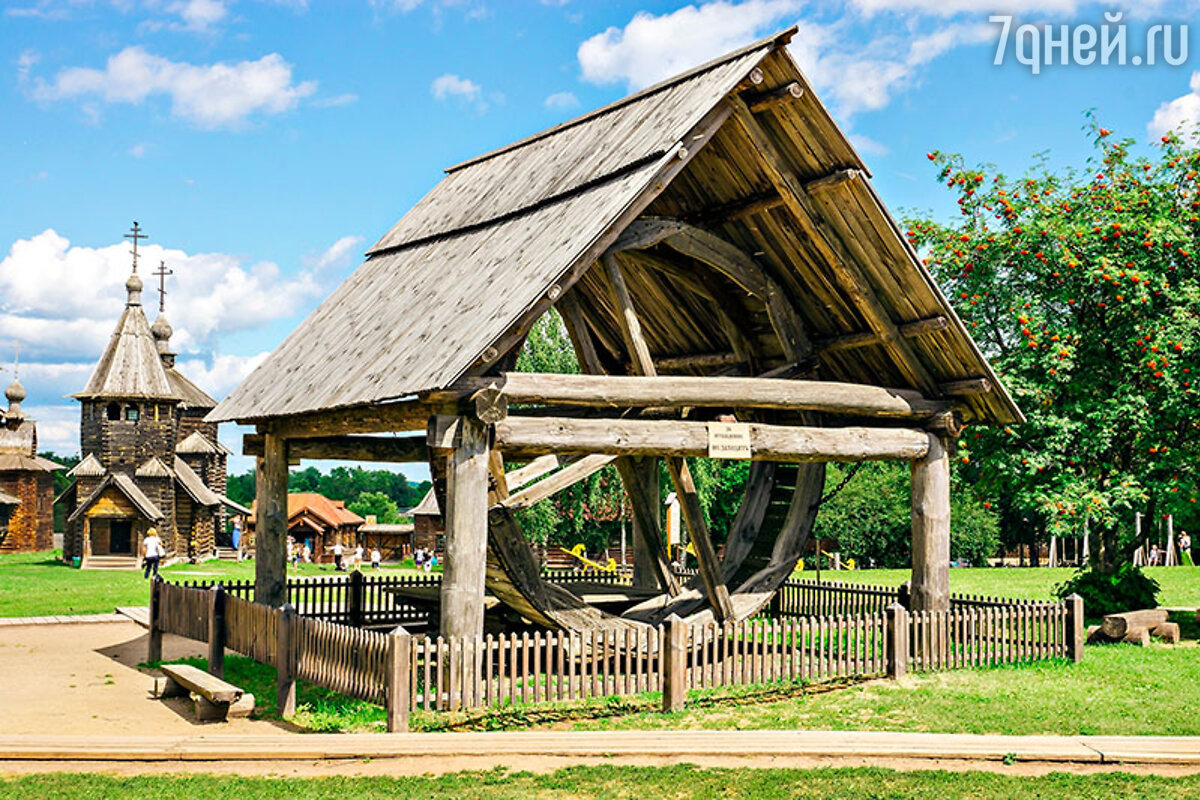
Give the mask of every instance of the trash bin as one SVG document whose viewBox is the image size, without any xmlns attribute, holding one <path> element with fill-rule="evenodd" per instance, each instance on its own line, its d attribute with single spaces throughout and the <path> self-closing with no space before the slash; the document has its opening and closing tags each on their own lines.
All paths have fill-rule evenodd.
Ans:
<svg viewBox="0 0 1200 800">
<path fill-rule="evenodd" d="M 76 568 L 81 567 L 81 558 L 77 556 L 72 558 L 72 566 Z"/>
</svg>

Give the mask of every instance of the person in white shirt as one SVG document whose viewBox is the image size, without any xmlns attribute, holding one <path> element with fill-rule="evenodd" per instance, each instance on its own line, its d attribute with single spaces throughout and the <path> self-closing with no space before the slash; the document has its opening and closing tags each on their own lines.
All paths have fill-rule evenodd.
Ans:
<svg viewBox="0 0 1200 800">
<path fill-rule="evenodd" d="M 338 542 L 333 546 L 332 550 L 334 557 L 335 570 L 339 571 L 343 570 L 343 555 L 344 549 L 341 543 Z"/>
<path fill-rule="evenodd" d="M 373 569 L 379 569 L 381 564 L 381 552 L 376 548 L 372 549 L 370 556 L 371 558 L 371 565 Z"/>
<path fill-rule="evenodd" d="M 144 566 L 144 578 L 149 578 L 152 571 L 157 578 L 160 560 L 165 553 L 165 549 L 155 527 L 151 527 L 147 531 L 143 540 Z"/>
<path fill-rule="evenodd" d="M 355 547 L 355 568 L 360 567 L 363 562 L 364 550 L 363 546 L 360 544 Z"/>
</svg>

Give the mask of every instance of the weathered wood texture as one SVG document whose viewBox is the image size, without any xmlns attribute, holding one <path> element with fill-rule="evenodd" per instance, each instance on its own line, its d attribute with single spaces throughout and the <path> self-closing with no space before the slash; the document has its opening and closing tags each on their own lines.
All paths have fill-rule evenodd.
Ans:
<svg viewBox="0 0 1200 800">
<path fill-rule="evenodd" d="M 1121 640 L 1129 630 L 1136 628 L 1152 628 L 1168 621 L 1168 612 L 1164 609 L 1146 609 L 1108 615 L 1103 618 L 1101 628 L 1104 634 L 1112 639 Z"/>
<path fill-rule="evenodd" d="M 484 592 L 488 535 L 488 435 L 486 427 L 474 419 L 462 417 L 458 419 L 453 447 L 446 456 L 447 461 L 445 522 L 446 526 L 446 553 L 441 596 L 441 630 L 447 636 L 480 636 L 483 632 Z"/>
<path fill-rule="evenodd" d="M 938 436 L 928 433 L 927 455 L 912 463 L 912 606 L 915 611 L 944 611 L 950 607 L 949 568 L 950 558 L 950 478 L 949 457 L 946 446 Z"/>
<path fill-rule="evenodd" d="M 289 459 L 339 460 L 404 463 L 409 462 L 427 462 L 429 457 L 425 436 L 393 437 L 371 436 L 334 436 L 296 439 L 288 442 L 287 455 Z M 257 434 L 246 434 L 243 439 L 243 456 L 261 456 L 264 451 L 264 436 Z"/>
<path fill-rule="evenodd" d="M 287 530 L 288 525 L 287 500 L 288 467 L 286 451 L 287 441 L 276 434 L 267 434 L 264 439 L 264 455 L 257 459 L 256 478 L 257 522 L 255 536 L 255 569 L 256 601 L 272 607 L 283 605 L 286 601 Z"/>
<path fill-rule="evenodd" d="M 613 455 L 648 455 L 688 457 L 708 457 L 708 427 L 706 423 L 662 420 L 600 420 L 553 418 L 510 418 L 496 425 L 496 446 L 516 458 L 529 458 L 548 453 L 603 453 Z M 924 458 L 930 447 L 928 433 L 904 428 L 819 428 L 750 424 L 752 460 L 798 463 L 831 461 L 894 460 L 914 461 Z"/>
<path fill-rule="evenodd" d="M 620 408 L 633 407 L 713 407 L 819 411 L 842 416 L 908 420 L 924 420 L 952 408 L 948 403 L 929 400 L 910 390 L 884 388 L 867 384 L 851 384 L 829 381 L 793 380 L 732 377 L 634 376 L 573 374 L 507 373 L 499 379 L 501 390 L 513 404 L 541 404 Z M 470 393 L 483 384 L 498 379 L 467 379 L 434 396 L 446 399 Z"/>
</svg>

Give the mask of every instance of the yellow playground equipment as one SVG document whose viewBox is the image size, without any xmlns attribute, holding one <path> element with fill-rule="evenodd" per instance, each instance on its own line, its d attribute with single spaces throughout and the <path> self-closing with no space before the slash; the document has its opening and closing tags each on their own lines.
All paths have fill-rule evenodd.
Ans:
<svg viewBox="0 0 1200 800">
<path fill-rule="evenodd" d="M 559 548 L 565 553 L 577 559 L 582 563 L 584 572 L 591 570 L 602 572 L 615 573 L 618 569 L 617 561 L 613 558 L 609 558 L 606 564 L 602 564 L 589 558 L 586 554 L 586 549 L 584 543 L 578 543 L 568 551 L 566 548 Z"/>
</svg>

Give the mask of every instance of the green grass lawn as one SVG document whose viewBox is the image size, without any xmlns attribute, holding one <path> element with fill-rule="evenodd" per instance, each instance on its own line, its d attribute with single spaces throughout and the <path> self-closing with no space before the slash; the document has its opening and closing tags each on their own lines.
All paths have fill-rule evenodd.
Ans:
<svg viewBox="0 0 1200 800">
<path fill-rule="evenodd" d="M 976 772 L 915 771 L 903 772 L 877 768 L 793 769 L 698 768 L 687 764 L 664 767 L 576 766 L 545 774 L 496 770 L 421 777 L 254 778 L 202 775 L 162 775 L 135 777 L 71 774 L 34 775 L 0 781 L 0 794 L 12 798 L 164 798 L 216 800 L 287 797 L 293 799 L 338 797 L 375 798 L 511 798 L 517 800 L 546 797 L 605 798 L 843 798 L 1014 798 L 1072 797 L 1076 800 L 1120 798 L 1187 798 L 1200 794 L 1200 775 L 1172 778 L 1115 773 L 1084 775 L 1054 774 L 1037 777 Z"/>
<path fill-rule="evenodd" d="M 63 563 L 57 551 L 36 553 L 0 555 L 0 617 L 84 614 L 110 612 L 118 606 L 141 606 L 149 603 L 149 587 L 141 572 L 86 570 L 77 569 Z M 163 568 L 160 573 L 169 580 L 254 580 L 254 561 L 234 562 L 212 560 L 197 564 L 182 563 Z M 288 569 L 289 576 L 331 576 L 337 574 L 331 565 L 302 564 Z M 379 571 L 391 574 L 407 573 L 416 574 L 416 570 L 388 565 Z"/>
<path fill-rule="evenodd" d="M 1053 599 L 1055 586 L 1064 582 L 1076 571 L 1071 568 L 958 568 L 950 570 L 951 588 L 953 592 L 1013 598 L 1042 600 Z M 1200 567 L 1151 567 L 1143 571 L 1160 584 L 1159 604 L 1167 607 L 1200 608 Z M 822 580 L 896 587 L 911 577 L 908 569 L 878 569 L 874 570 L 835 571 L 822 570 Z M 810 570 L 795 575 L 810 580 L 815 579 L 816 573 Z"/>
</svg>

